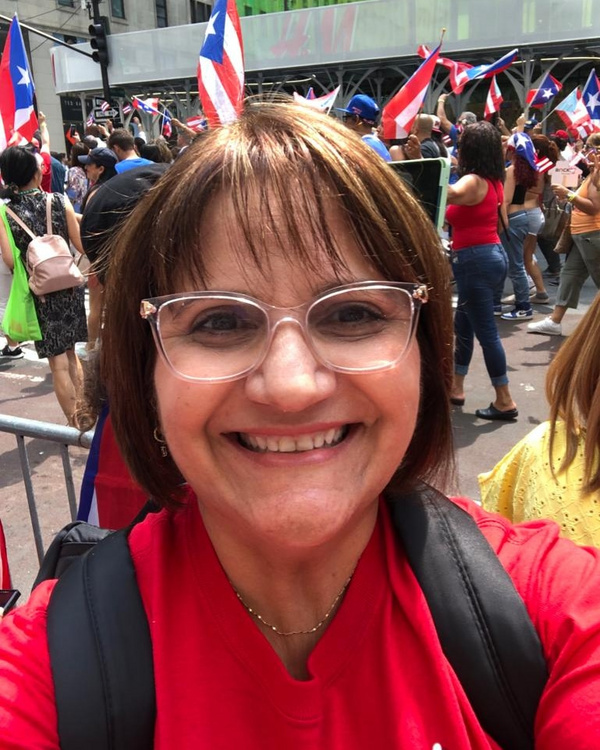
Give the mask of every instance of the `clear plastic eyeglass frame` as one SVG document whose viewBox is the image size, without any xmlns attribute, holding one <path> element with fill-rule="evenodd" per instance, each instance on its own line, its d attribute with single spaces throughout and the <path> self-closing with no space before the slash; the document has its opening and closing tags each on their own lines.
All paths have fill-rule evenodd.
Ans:
<svg viewBox="0 0 600 750">
<path fill-rule="evenodd" d="M 223 382 L 236 380 L 247 376 L 261 365 L 270 348 L 273 337 L 278 326 L 283 323 L 293 323 L 301 328 L 306 342 L 316 360 L 333 371 L 349 373 L 367 373 L 388 369 L 398 364 L 408 349 L 416 331 L 421 304 L 428 302 L 428 289 L 425 284 L 387 281 L 363 281 L 339 286 L 325 291 L 306 303 L 295 307 L 285 308 L 270 305 L 249 295 L 234 292 L 208 291 L 196 291 L 143 299 L 140 304 L 140 316 L 150 323 L 156 346 L 165 363 L 179 377 L 185 380 L 204 382 Z M 178 302 L 185 303 L 196 299 L 228 303 L 238 302 L 261 311 L 267 324 L 266 334 L 260 353 L 251 364 L 235 372 L 214 376 L 193 375 L 182 372 L 175 367 L 167 351 L 161 332 L 160 313 L 163 306 Z M 322 356 L 315 344 L 309 326 L 309 317 L 315 306 L 350 292 L 371 292 L 401 290 L 410 301 L 410 319 L 406 339 L 394 359 L 373 365 L 353 367 L 337 365 Z"/>
</svg>

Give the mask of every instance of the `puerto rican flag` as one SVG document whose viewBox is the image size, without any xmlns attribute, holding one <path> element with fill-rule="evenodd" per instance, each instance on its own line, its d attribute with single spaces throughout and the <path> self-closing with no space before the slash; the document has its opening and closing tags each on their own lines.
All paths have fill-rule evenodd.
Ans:
<svg viewBox="0 0 600 750">
<path fill-rule="evenodd" d="M 208 125 L 206 118 L 202 115 L 195 115 L 197 116 L 192 116 L 186 119 L 186 123 L 187 127 L 197 132 L 200 132 L 206 130 Z"/>
<path fill-rule="evenodd" d="M 122 111 L 124 115 L 126 115 L 132 112 L 132 105 L 128 103 L 125 103 L 122 108 Z"/>
<path fill-rule="evenodd" d="M 329 113 L 334 104 L 340 89 L 340 85 L 332 91 L 320 97 L 316 97 L 312 88 L 308 92 L 307 97 L 303 97 L 295 92 L 293 94 L 295 102 L 317 109 L 326 113 Z M 310 95 L 312 91 L 312 97 Z"/>
<path fill-rule="evenodd" d="M 493 76 L 488 93 L 484 110 L 484 118 L 487 120 L 491 119 L 492 115 L 500 110 L 500 107 L 503 100 L 500 89 L 495 76 Z"/>
<path fill-rule="evenodd" d="M 100 108 L 102 112 L 106 112 L 110 109 L 111 105 L 107 102 L 106 101 L 102 101 Z"/>
<path fill-rule="evenodd" d="M 536 164 L 537 170 L 541 175 L 551 170 L 555 165 L 549 158 L 545 157 L 538 158 L 536 155 Z"/>
<path fill-rule="evenodd" d="M 459 93 L 458 89 L 463 90 L 458 81 L 459 74 L 460 75 L 472 67 L 470 64 L 449 59 L 445 57 L 439 56 L 437 62 L 438 64 L 447 68 L 450 72 L 450 81 L 451 87 L 454 93 Z M 431 54 L 431 50 L 425 45 L 420 45 L 417 51 L 418 55 L 423 58 L 427 58 Z"/>
<path fill-rule="evenodd" d="M 163 118 L 162 133 L 165 138 L 170 138 L 172 134 L 172 117 L 168 109 L 165 108 L 162 114 Z"/>
<path fill-rule="evenodd" d="M 439 55 L 441 43 L 430 54 L 393 98 L 388 103 L 384 108 L 382 114 L 383 136 L 387 140 L 406 138 L 409 133 L 416 117 L 423 104 Z"/>
<path fill-rule="evenodd" d="M 595 69 L 592 69 L 584 86 L 582 94 L 583 101 L 590 118 L 592 122 L 596 127 L 600 127 L 600 87 L 598 78 Z"/>
<path fill-rule="evenodd" d="M 135 95 L 132 99 L 133 108 L 151 115 L 162 115 L 158 108 L 160 103 L 159 97 L 154 97 L 143 100 Z"/>
<path fill-rule="evenodd" d="M 90 114 L 87 119 L 86 121 L 86 125 L 89 127 L 93 125 L 94 123 L 94 119 L 93 114 Z"/>
<path fill-rule="evenodd" d="M 543 78 L 538 87 L 529 91 L 526 96 L 526 104 L 535 108 L 541 108 L 555 96 L 562 88 L 562 84 L 548 72 Z"/>
<path fill-rule="evenodd" d="M 7 146 L 31 141 L 34 133 L 38 127 L 38 123 L 33 104 L 35 90 L 18 19 L 16 13 L 11 23 L 5 44 L 0 67 L 0 118 L 2 122 L 0 129 L 0 151 Z"/>
<path fill-rule="evenodd" d="M 517 58 L 518 54 L 518 49 L 516 48 L 494 62 L 486 65 L 482 65 L 474 66 L 464 70 L 456 76 L 456 81 L 457 85 L 456 89 L 452 88 L 454 93 L 461 93 L 465 85 L 477 79 L 489 78 L 505 70 L 513 64 Z"/>
<path fill-rule="evenodd" d="M 583 101 L 581 92 L 576 87 L 560 104 L 555 107 L 555 111 L 569 129 L 574 129 L 582 135 L 586 135 L 594 131 L 594 127 Z"/>
<path fill-rule="evenodd" d="M 230 123 L 237 119 L 243 106 L 244 86 L 244 60 L 243 43 L 239 18 L 235 0 L 215 0 L 200 53 L 197 71 L 199 93 L 203 109 L 209 125 L 213 127 Z"/>
</svg>

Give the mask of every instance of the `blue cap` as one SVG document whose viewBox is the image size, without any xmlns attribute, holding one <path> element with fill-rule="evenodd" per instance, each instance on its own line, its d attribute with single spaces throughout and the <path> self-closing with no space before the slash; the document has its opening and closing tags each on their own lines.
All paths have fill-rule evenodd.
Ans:
<svg viewBox="0 0 600 750">
<path fill-rule="evenodd" d="M 366 122 L 371 124 L 375 124 L 380 114 L 380 109 L 374 100 L 370 96 L 359 94 L 351 98 L 346 108 L 337 110 L 347 114 L 356 115 Z"/>
<path fill-rule="evenodd" d="M 530 130 L 534 128 L 539 124 L 537 119 L 534 117 L 532 117 L 525 122 L 524 126 L 524 130 Z"/>
</svg>

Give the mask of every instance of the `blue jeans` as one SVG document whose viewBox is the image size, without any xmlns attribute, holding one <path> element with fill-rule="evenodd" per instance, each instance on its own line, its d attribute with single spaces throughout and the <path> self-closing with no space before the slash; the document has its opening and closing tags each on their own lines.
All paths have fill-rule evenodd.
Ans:
<svg viewBox="0 0 600 750">
<path fill-rule="evenodd" d="M 529 286 L 525 269 L 523 248 L 524 242 L 529 232 L 529 220 L 527 211 L 523 210 L 509 215 L 508 231 L 502 233 L 501 240 L 508 259 L 508 274 L 513 284 L 515 299 L 515 307 L 519 310 L 529 310 L 531 306 L 529 298 Z"/>
<path fill-rule="evenodd" d="M 508 261 L 503 246 L 496 244 L 473 246 L 456 251 L 452 256 L 452 265 L 458 293 L 458 301 L 454 321 L 455 337 L 454 370 L 457 375 L 467 375 L 474 348 L 474 336 L 478 340 L 482 348 L 485 363 L 492 385 L 499 386 L 508 384 L 506 360 L 505 352 L 499 336 L 495 318 L 493 313 L 494 297 L 501 293 L 507 273 Z"/>
</svg>

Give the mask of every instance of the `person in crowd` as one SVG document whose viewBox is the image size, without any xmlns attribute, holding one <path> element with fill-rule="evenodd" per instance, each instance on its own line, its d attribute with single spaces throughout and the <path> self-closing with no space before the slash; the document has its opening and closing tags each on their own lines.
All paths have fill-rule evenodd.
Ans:
<svg viewBox="0 0 600 750">
<path fill-rule="evenodd" d="M 79 161 L 79 156 L 86 156 L 89 152 L 88 146 L 80 142 L 77 142 L 72 145 L 67 176 L 66 194 L 71 202 L 76 213 L 81 213 L 81 208 L 86 194 L 88 190 L 88 180 L 85 170 Z"/>
<path fill-rule="evenodd" d="M 546 380 L 546 392 L 550 407 L 550 420 L 539 425 L 516 445 L 490 472 L 479 476 L 483 506 L 488 510 L 499 512 L 514 522 L 551 518 L 559 523 L 563 535 L 582 545 L 600 546 L 600 411 L 599 404 L 600 380 L 600 298 L 598 294 L 586 313 L 550 364 Z"/>
<path fill-rule="evenodd" d="M 156 749 L 322 747 L 351 749 L 408 747 L 489 749 L 492 742 L 479 722 L 443 651 L 427 603 L 391 523 L 393 508 L 420 479 L 443 485 L 452 465 L 449 389 L 452 377 L 449 273 L 431 222 L 394 173 L 334 119 L 291 103 L 249 103 L 236 123 L 209 132 L 201 143 L 192 145 L 139 204 L 119 234 L 110 268 L 101 368 L 107 382 L 116 435 L 137 481 L 163 508 L 132 528 L 128 542 L 152 641 L 156 715 L 153 744 Z M 600 737 L 600 603 L 597 596 L 600 553 L 559 539 L 554 524 L 517 527 L 464 499 L 455 499 L 488 540 L 522 596 L 540 637 L 550 676 L 537 711 L 535 731 L 539 748 L 586 745 Z M 56 582 L 39 585 L 27 604 L 9 614 L 0 625 L 0 723 L 11 748 L 60 747 L 46 629 L 47 606 Z"/>
<path fill-rule="evenodd" d="M 391 161 L 391 157 L 389 152 L 385 145 L 373 131 L 377 126 L 380 115 L 380 108 L 372 98 L 366 95 L 360 94 L 356 94 L 350 100 L 346 108 L 338 109 L 343 115 L 343 121 L 346 126 L 361 137 L 363 141 L 367 144 L 386 161 Z"/>
<path fill-rule="evenodd" d="M 134 138 L 138 138 L 145 143 L 147 141 L 147 137 L 140 119 L 137 115 L 133 115 L 131 119 L 130 125 L 133 131 Z"/>
<path fill-rule="evenodd" d="M 140 150 L 140 156 L 154 163 L 169 163 L 173 161 L 173 158 L 169 148 L 164 141 L 160 143 L 156 141 L 152 141 L 143 145 Z"/>
<path fill-rule="evenodd" d="M 449 155 L 441 140 L 433 139 L 433 132 L 434 122 L 439 127 L 439 118 L 425 114 L 421 114 L 416 117 L 406 142 L 395 142 L 391 145 L 389 150 L 392 161 L 398 161 L 428 158 L 436 158 Z"/>
<path fill-rule="evenodd" d="M 600 147 L 600 133 L 593 133 L 588 138 L 586 145 L 586 153 L 591 170 L 577 191 L 572 191 L 562 185 L 554 185 L 552 189 L 560 200 L 569 201 L 572 206 L 570 229 L 572 240 L 572 246 L 567 256 L 562 269 L 554 308 L 550 316 L 528 326 L 528 333 L 562 336 L 562 321 L 569 308 L 577 309 L 581 289 L 587 278 L 591 277 L 596 287 L 600 289 L 600 158 L 596 152 Z"/>
<path fill-rule="evenodd" d="M 114 151 L 117 157 L 118 161 L 116 168 L 117 173 L 121 173 L 129 169 L 132 169 L 140 166 L 149 165 L 153 163 L 150 159 L 146 159 L 139 156 L 135 149 L 135 145 L 134 138 L 129 131 L 124 128 L 117 128 L 110 135 L 108 141 L 108 148 Z"/>
<path fill-rule="evenodd" d="M 547 264 L 546 268 L 542 273 L 541 283 L 543 288 L 539 285 L 540 279 L 535 277 L 535 270 L 533 275 L 528 265 L 530 236 L 527 238 L 525 246 L 525 258 L 526 268 L 529 274 L 534 280 L 536 284 L 536 296 L 546 290 L 543 279 L 544 275 L 550 279 L 550 283 L 559 277 L 561 266 L 560 254 L 554 252 L 554 248 L 559 238 L 554 231 L 549 231 L 549 225 L 545 223 L 537 235 L 536 242 Z M 540 159 L 546 158 L 555 164 L 561 157 L 556 143 L 547 136 L 534 134 L 532 139 L 537 155 Z M 546 172 L 542 197 L 542 204 L 544 208 L 557 200 L 553 193 L 550 176 Z"/>
<path fill-rule="evenodd" d="M 97 189 L 108 180 L 117 174 L 116 167 L 118 159 L 115 153 L 110 149 L 103 147 L 98 147 L 90 151 L 86 154 L 77 157 L 79 164 L 83 165 L 89 186 L 81 205 L 82 213 L 87 203 L 92 197 Z"/>
<path fill-rule="evenodd" d="M 34 343 L 39 358 L 47 358 L 52 375 L 55 395 L 68 423 L 72 425 L 82 382 L 81 366 L 74 350 L 75 342 L 87 340 L 87 332 L 84 301 L 84 287 L 78 287 L 46 294 L 42 297 L 33 297 L 42 336 L 41 340 Z M 9 199 L 9 207 L 37 237 L 47 233 L 46 213 L 46 195 L 41 189 L 41 162 L 28 147 L 9 147 L 0 154 L 0 173 L 5 186 L 3 197 Z M 54 233 L 71 242 L 78 252 L 82 252 L 78 220 L 71 204 L 63 194 L 52 194 L 52 228 Z M 32 238 L 8 215 L 7 220 L 15 242 L 25 263 L 27 247 Z M 10 245 L 4 223 L 0 221 L 0 245 L 4 262 L 12 269 L 14 262 Z"/>
<path fill-rule="evenodd" d="M 563 129 L 559 129 L 549 136 L 555 142 L 560 153 L 560 160 L 565 161 L 569 161 L 574 157 L 575 153 L 571 145 L 569 133 Z"/>
<path fill-rule="evenodd" d="M 66 184 L 67 170 L 60 157 L 61 155 L 57 152 L 51 152 L 51 191 L 54 193 L 64 193 Z"/>
<path fill-rule="evenodd" d="M 442 132 L 448 135 L 451 139 L 453 146 L 457 146 L 460 134 L 466 126 L 477 122 L 477 117 L 473 112 L 467 111 L 462 111 L 455 124 L 449 119 L 446 110 L 446 104 L 449 94 L 443 93 L 438 98 L 436 110 L 436 115 L 439 119 Z"/>
<path fill-rule="evenodd" d="M 506 179 L 504 189 L 504 199 L 508 217 L 508 224 L 502 227 L 501 239 L 509 261 L 508 273 L 514 289 L 514 309 L 500 313 L 503 320 L 518 321 L 533 318 L 533 310 L 530 298 L 529 283 L 524 258 L 524 244 L 529 234 L 537 235 L 543 222 L 543 216 L 540 205 L 543 188 L 543 176 L 539 172 L 536 165 L 535 150 L 530 136 L 523 132 L 515 132 L 507 141 L 507 154 L 510 164 L 506 171 Z M 536 301 L 548 302 L 547 292 L 545 296 Z"/>
<path fill-rule="evenodd" d="M 458 162 L 459 181 L 448 187 L 447 221 L 452 231 L 452 266 L 458 294 L 458 299 L 455 313 L 454 378 L 450 402 L 462 406 L 465 402 L 464 384 L 472 357 L 475 336 L 481 345 L 488 374 L 496 397 L 489 407 L 475 410 L 478 417 L 490 420 L 512 420 L 518 417 L 518 411 L 509 389 L 505 351 L 500 339 L 494 315 L 494 300 L 500 296 L 506 276 L 508 261 L 498 235 L 499 212 L 506 222 L 503 188 L 505 173 L 501 137 L 497 129 L 489 123 L 484 121 L 465 127 L 461 135 Z"/>
<path fill-rule="evenodd" d="M 84 138 L 95 140 L 95 145 L 90 145 L 90 149 L 101 147 L 107 148 L 107 139 L 109 134 L 105 127 L 97 123 L 94 123 L 85 127 Z"/>
</svg>

